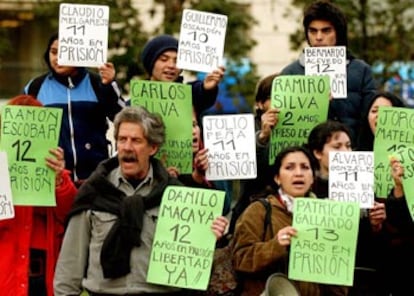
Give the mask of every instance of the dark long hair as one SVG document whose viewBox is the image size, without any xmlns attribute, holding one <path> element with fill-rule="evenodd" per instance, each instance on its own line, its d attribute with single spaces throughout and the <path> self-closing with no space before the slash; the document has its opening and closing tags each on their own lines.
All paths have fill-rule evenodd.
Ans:
<svg viewBox="0 0 414 296">
<path fill-rule="evenodd" d="M 50 48 L 52 44 L 55 40 L 58 40 L 58 33 L 53 33 L 49 39 L 47 46 L 43 55 L 44 60 L 46 63 L 49 69 L 52 69 L 49 57 L 49 54 Z"/>
<path fill-rule="evenodd" d="M 334 133 L 339 132 L 345 132 L 351 140 L 351 133 L 348 127 L 344 124 L 338 121 L 330 120 L 326 121 L 321 123 L 317 125 L 313 128 L 309 134 L 308 139 L 306 146 L 309 151 L 317 164 L 318 169 L 320 168 L 319 163 L 315 158 L 314 151 L 322 152 L 325 144 L 330 141 Z"/>
<path fill-rule="evenodd" d="M 362 151 L 373 151 L 374 138 L 375 136 L 372 131 L 369 125 L 368 118 L 369 113 L 372 106 L 379 97 L 383 97 L 390 101 L 393 107 L 406 107 L 405 103 L 396 95 L 390 92 L 378 91 L 372 98 L 368 106 L 368 107 L 363 116 L 361 127 L 358 135 L 357 144 L 357 150 Z"/>
</svg>

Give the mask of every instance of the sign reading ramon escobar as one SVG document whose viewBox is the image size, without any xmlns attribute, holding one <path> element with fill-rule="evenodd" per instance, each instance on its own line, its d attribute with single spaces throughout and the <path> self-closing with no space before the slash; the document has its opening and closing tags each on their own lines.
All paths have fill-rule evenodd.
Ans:
<svg viewBox="0 0 414 296">
<path fill-rule="evenodd" d="M 48 149 L 57 148 L 60 132 L 62 113 L 62 109 L 58 108 L 18 106 L 6 106 L 2 107 L 1 122 L 0 149 L 7 152 L 11 185 L 12 189 L 13 203 L 17 205 L 49 206 L 56 205 L 55 196 L 55 175 L 54 171 L 46 166 L 45 158 L 51 156 Z"/>
<path fill-rule="evenodd" d="M 12 218 L 14 217 L 14 209 L 12 199 L 10 179 L 8 168 L 7 154 L 4 152 L 0 152 L 0 220 Z"/>
<path fill-rule="evenodd" d="M 223 15 L 187 9 L 184 9 L 181 24 L 179 44 L 178 49 L 177 68 L 203 72 L 210 72 L 216 69 L 223 64 L 223 60 L 225 37 L 227 25 L 227 16 Z"/>
<path fill-rule="evenodd" d="M 254 120 L 253 114 L 242 114 L 238 115 L 225 115 L 203 116 L 203 130 L 205 147 L 208 148 L 208 169 L 205 177 L 209 180 L 242 179 L 255 178 L 257 175 L 256 150 L 255 143 L 252 139 L 255 139 Z"/>
<path fill-rule="evenodd" d="M 289 256 L 289 272 L 288 276 L 290 279 L 329 284 L 352 286 L 353 282 L 357 238 L 359 223 L 360 209 L 358 203 L 352 202 L 340 202 L 326 199 L 306 198 L 294 198 L 293 221 L 292 225 L 297 231 L 297 237 L 292 237 Z"/>
<path fill-rule="evenodd" d="M 330 78 L 331 93 L 334 98 L 347 98 L 347 84 L 346 61 L 346 46 L 335 46 L 333 47 L 309 47 L 305 48 L 305 75 L 328 75 Z"/>
<path fill-rule="evenodd" d="M 165 285 L 202 290 L 206 290 L 209 281 L 216 239 L 211 229 L 212 222 L 222 213 L 225 191 L 202 189 L 180 186 L 168 186 L 164 192 L 159 211 L 157 223 L 151 254 L 147 278 L 148 282 Z"/>
<path fill-rule="evenodd" d="M 269 164 L 272 165 L 277 154 L 286 147 L 300 145 L 307 141 L 308 135 L 313 127 L 322 122 L 326 121 L 328 113 L 329 94 L 330 89 L 328 76 L 285 75 L 277 77 L 273 80 L 271 94 L 271 108 L 277 108 L 280 110 L 278 123 L 272 131 L 269 150 Z"/>
<path fill-rule="evenodd" d="M 98 67 L 106 63 L 107 59 L 108 36 L 109 14 L 109 7 L 102 5 L 94 5 L 72 4 L 60 3 L 59 20 L 59 28 L 58 63 L 60 65 L 88 67 Z"/>
<path fill-rule="evenodd" d="M 181 174 L 190 174 L 192 171 L 192 163 L 193 159 L 192 148 L 192 101 L 191 86 L 186 84 L 162 82 L 133 79 L 131 82 L 130 92 L 131 98 L 131 106 L 139 105 L 145 107 L 149 112 L 160 114 L 166 127 L 166 135 L 165 142 L 158 152 L 156 156 L 163 162 L 166 167 L 175 167 L 179 170 Z"/>
</svg>

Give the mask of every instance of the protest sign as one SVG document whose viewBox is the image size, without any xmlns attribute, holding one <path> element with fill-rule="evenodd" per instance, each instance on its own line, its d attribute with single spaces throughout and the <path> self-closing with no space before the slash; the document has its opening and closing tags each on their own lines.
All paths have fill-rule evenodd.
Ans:
<svg viewBox="0 0 414 296">
<path fill-rule="evenodd" d="M 404 192 L 405 199 L 407 204 L 407 207 L 410 213 L 411 218 L 412 218 L 414 222 L 414 187 L 411 185 L 414 184 L 414 147 L 410 146 L 412 147 L 404 148 L 400 149 L 398 156 L 393 155 L 392 157 L 395 157 L 395 159 L 399 160 L 401 164 L 404 168 L 404 173 L 402 177 L 402 181 Z"/>
<path fill-rule="evenodd" d="M 166 167 L 175 167 L 180 170 L 180 174 L 188 174 L 192 172 L 192 163 L 193 159 L 192 148 L 192 99 L 191 86 L 186 84 L 162 82 L 133 79 L 130 86 L 131 106 L 138 105 L 145 107 L 150 113 L 158 113 L 162 118 L 166 127 L 166 137 L 165 142 L 158 152 L 156 157 L 162 161 Z"/>
<path fill-rule="evenodd" d="M 17 106 L 7 105 L 2 107 L 1 122 L 0 149 L 6 152 L 8 157 L 10 180 L 12 190 L 13 202 L 16 205 L 49 206 L 56 205 L 55 196 L 55 172 L 46 166 L 46 157 L 51 157 L 49 149 L 58 147 L 58 141 L 60 133 L 62 109 L 60 108 Z"/>
<path fill-rule="evenodd" d="M 107 59 L 108 36 L 109 16 L 109 7 L 102 5 L 93 5 L 75 4 L 61 3 L 59 11 L 59 31 L 58 62 L 59 65 L 88 67 L 98 67 L 106 63 Z"/>
<path fill-rule="evenodd" d="M 382 106 L 384 107 L 379 107 L 378 116 L 375 134 L 374 147 L 374 164 L 375 190 L 376 196 L 380 198 L 386 198 L 394 185 L 391 175 L 390 166 L 390 162 L 388 156 L 401 154 L 402 149 L 407 149 L 414 146 L 414 110 L 409 108 L 389 107 Z"/>
<path fill-rule="evenodd" d="M 206 290 L 209 281 L 216 239 L 211 229 L 212 222 L 222 213 L 225 192 L 216 190 L 195 188 L 180 186 L 170 186 L 165 189 L 160 207 L 154 239 L 151 252 L 147 281 L 153 283 L 172 286 L 202 290 Z"/>
<path fill-rule="evenodd" d="M 358 203 L 352 202 L 339 202 L 327 199 L 305 198 L 294 198 L 293 221 L 292 225 L 297 231 L 297 237 L 292 237 L 289 256 L 289 266 L 288 277 L 291 279 L 312 282 L 328 284 L 352 286 L 353 282 L 356 249 L 359 224 L 360 211 Z"/>
<path fill-rule="evenodd" d="M 205 147 L 208 148 L 208 160 L 209 164 L 206 173 L 207 180 L 219 180 L 242 179 L 256 178 L 257 172 L 254 118 L 253 114 L 240 114 L 238 115 L 212 115 L 203 117 L 203 136 Z"/>
<path fill-rule="evenodd" d="M 183 11 L 177 57 L 177 68 L 208 73 L 223 65 L 223 60 L 225 37 L 227 25 L 227 16 L 218 14 L 188 9 L 184 9 Z"/>
<path fill-rule="evenodd" d="M 7 153 L 0 151 L 0 220 L 9 219 L 14 217 L 14 209 L 13 205 L 9 173 L 8 168 Z"/>
<path fill-rule="evenodd" d="M 361 208 L 372 208 L 374 204 L 374 161 L 373 152 L 347 151 L 331 151 L 329 154 L 329 199 L 340 201 L 358 202 Z"/>
<path fill-rule="evenodd" d="M 326 121 L 328 113 L 329 95 L 329 76 L 286 75 L 277 77 L 273 80 L 271 94 L 271 107 L 280 109 L 278 120 L 278 124 L 273 129 L 271 135 L 269 151 L 269 164 L 273 165 L 276 155 L 283 149 L 290 146 L 301 145 L 306 142 L 309 134 L 313 127 L 322 122 Z"/>
<path fill-rule="evenodd" d="M 305 59 L 305 75 L 328 75 L 330 79 L 331 94 L 334 99 L 339 98 L 347 99 L 347 84 L 346 61 L 346 46 L 334 46 L 332 47 L 306 47 L 304 51 Z"/>
</svg>

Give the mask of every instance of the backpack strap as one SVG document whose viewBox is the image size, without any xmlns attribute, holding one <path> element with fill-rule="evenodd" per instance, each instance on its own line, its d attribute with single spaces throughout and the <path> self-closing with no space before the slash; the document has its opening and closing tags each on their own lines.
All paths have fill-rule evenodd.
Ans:
<svg viewBox="0 0 414 296">
<path fill-rule="evenodd" d="M 101 77 L 97 74 L 90 71 L 89 70 L 89 75 L 91 84 L 95 94 L 96 94 L 98 101 L 99 101 L 101 96 L 100 95 L 100 87 Z"/>
<path fill-rule="evenodd" d="M 262 239 L 264 242 L 267 231 L 268 227 L 272 238 L 274 236 L 273 225 L 272 227 L 271 219 L 272 211 L 272 207 L 269 201 L 265 198 L 260 198 L 256 200 L 258 201 L 264 206 L 266 210 L 264 224 L 264 231 Z"/>
<path fill-rule="evenodd" d="M 29 84 L 27 94 L 32 96 L 36 98 L 37 100 L 37 96 L 41 86 L 45 79 L 48 74 L 49 73 L 46 73 L 42 75 L 33 79 Z"/>
</svg>

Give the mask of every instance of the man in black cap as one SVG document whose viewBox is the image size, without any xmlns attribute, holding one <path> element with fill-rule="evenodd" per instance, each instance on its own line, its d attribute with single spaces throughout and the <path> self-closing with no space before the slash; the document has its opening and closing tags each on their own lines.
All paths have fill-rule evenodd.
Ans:
<svg viewBox="0 0 414 296">
<path fill-rule="evenodd" d="M 184 77 L 180 76 L 182 70 L 177 68 L 177 63 L 178 40 L 172 36 L 168 35 L 160 35 L 148 41 L 143 50 L 141 56 L 141 60 L 150 80 L 156 81 L 175 82 L 182 82 Z M 193 106 L 198 116 L 205 110 L 213 106 L 216 100 L 218 92 L 218 86 L 224 75 L 225 70 L 224 66 L 219 68 L 208 74 L 203 81 L 197 80 L 189 83 L 192 87 L 192 94 Z"/>
</svg>

